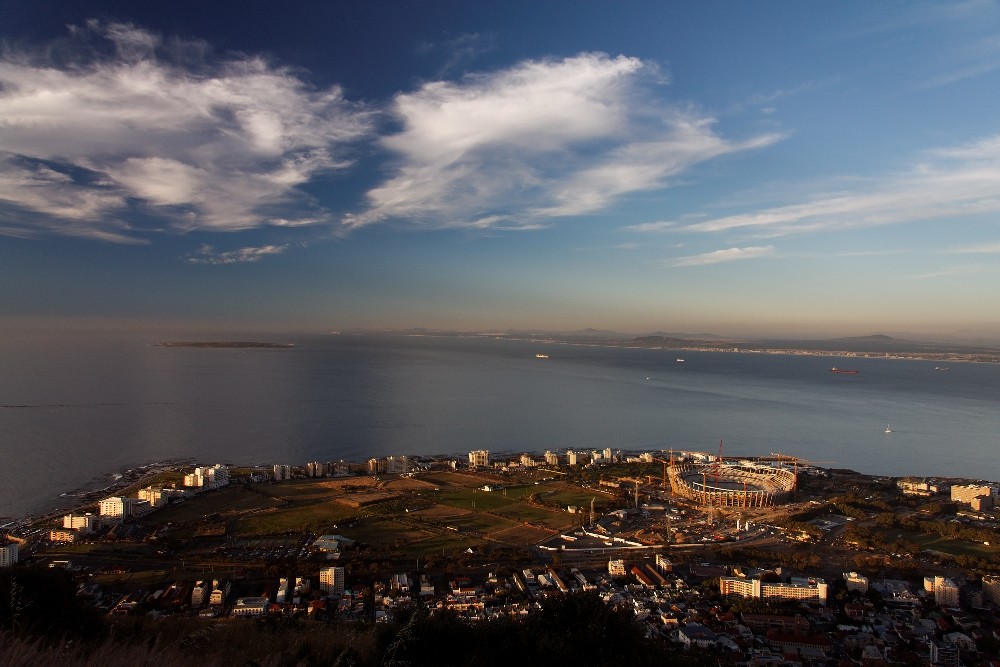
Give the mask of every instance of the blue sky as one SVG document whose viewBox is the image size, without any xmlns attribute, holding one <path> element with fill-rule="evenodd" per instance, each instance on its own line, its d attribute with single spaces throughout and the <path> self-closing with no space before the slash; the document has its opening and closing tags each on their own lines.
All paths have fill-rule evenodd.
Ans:
<svg viewBox="0 0 1000 667">
<path fill-rule="evenodd" d="M 677 2 L 438 2 L 244 3 L 237 13 L 217 3 L 51 2 L 0 5 L 0 314 L 5 324 L 173 326 L 311 331 L 365 327 L 601 329 L 818 336 L 883 333 L 1000 338 L 1000 6 L 994 2 L 919 3 Z"/>
</svg>

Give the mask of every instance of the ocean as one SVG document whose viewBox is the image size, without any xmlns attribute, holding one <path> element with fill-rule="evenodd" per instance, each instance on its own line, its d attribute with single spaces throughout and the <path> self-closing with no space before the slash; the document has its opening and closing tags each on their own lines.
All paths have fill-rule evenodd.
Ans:
<svg viewBox="0 0 1000 667">
<path fill-rule="evenodd" d="M 202 463 L 289 464 L 403 454 L 459 454 L 475 449 L 510 452 L 579 449 L 716 451 L 722 440 L 725 455 L 764 455 L 777 452 L 863 473 L 1000 479 L 1000 365 L 950 363 L 948 372 L 935 370 L 942 362 L 658 350 L 541 343 L 494 338 L 381 335 L 269 336 L 265 339 L 296 344 L 290 349 L 211 349 L 156 346 L 160 339 L 120 336 L 37 336 L 0 338 L 0 448 L 5 466 L 0 483 L 0 517 L 19 517 L 73 505 L 63 492 L 106 485 L 110 476 L 132 467 L 173 459 L 192 459 Z M 853 375 L 830 373 L 833 366 L 861 371 Z"/>
</svg>

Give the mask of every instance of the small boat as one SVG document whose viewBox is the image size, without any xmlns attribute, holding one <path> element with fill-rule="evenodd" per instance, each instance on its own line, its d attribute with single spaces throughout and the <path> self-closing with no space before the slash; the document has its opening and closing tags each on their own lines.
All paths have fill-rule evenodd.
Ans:
<svg viewBox="0 0 1000 667">
<path fill-rule="evenodd" d="M 675 362 L 678 363 L 683 363 L 686 361 L 682 358 L 676 358 Z"/>
<path fill-rule="evenodd" d="M 538 353 L 534 356 L 539 359 L 548 359 L 550 355 L 539 353 Z"/>
<path fill-rule="evenodd" d="M 950 371 L 951 369 L 947 367 L 938 367 L 940 366 L 934 368 L 935 371 Z"/>
<path fill-rule="evenodd" d="M 859 374 L 861 371 L 854 369 L 841 369 L 837 367 L 833 367 L 830 371 L 831 373 L 842 374 Z"/>
<path fill-rule="evenodd" d="M 888 426 L 888 423 L 884 431 L 887 435 L 888 434 L 893 432 L 889 424 Z"/>
</svg>

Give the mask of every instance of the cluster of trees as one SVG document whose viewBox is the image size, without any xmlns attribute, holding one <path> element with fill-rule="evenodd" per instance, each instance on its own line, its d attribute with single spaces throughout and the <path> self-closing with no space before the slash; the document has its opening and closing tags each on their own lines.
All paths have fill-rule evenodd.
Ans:
<svg viewBox="0 0 1000 667">
<path fill-rule="evenodd" d="M 793 568 L 800 570 L 814 569 L 822 565 L 822 559 L 815 551 L 805 547 L 791 551 L 771 551 L 763 549 L 748 547 L 732 547 L 719 551 L 725 558 L 732 562 L 746 563 L 754 567 L 765 569 L 777 567 Z"/>
</svg>

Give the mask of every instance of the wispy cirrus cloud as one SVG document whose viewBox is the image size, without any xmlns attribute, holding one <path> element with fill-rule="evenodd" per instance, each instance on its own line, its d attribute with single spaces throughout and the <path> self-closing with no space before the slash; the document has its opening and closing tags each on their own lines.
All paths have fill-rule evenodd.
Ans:
<svg viewBox="0 0 1000 667">
<path fill-rule="evenodd" d="M 970 246 L 964 246 L 951 249 L 949 252 L 956 254 L 1000 254 L 1000 243 L 987 243 L 983 244 Z"/>
<path fill-rule="evenodd" d="M 258 262 L 266 256 L 280 254 L 289 248 L 287 244 L 277 245 L 267 245 L 259 247 L 246 247 L 230 251 L 217 252 L 213 246 L 205 244 L 196 251 L 185 256 L 184 261 L 190 264 L 225 265 L 243 263 L 253 263 Z"/>
<path fill-rule="evenodd" d="M 527 61 L 498 72 L 467 76 L 456 82 L 440 81 L 424 84 L 416 92 L 397 94 L 390 111 L 402 123 L 402 131 L 382 139 L 382 146 L 397 160 L 391 178 L 367 192 L 367 208 L 343 220 L 348 229 L 390 219 L 427 227 L 508 227 L 537 226 L 542 220 L 603 210 L 624 195 L 668 187 L 671 178 L 708 159 L 769 145 L 781 138 L 775 134 L 756 136 L 744 141 L 729 141 L 714 133 L 714 118 L 656 99 L 654 92 L 665 80 L 658 68 L 639 59 L 595 53 L 557 60 Z"/>
<path fill-rule="evenodd" d="M 677 219 L 627 227 L 632 232 L 660 232 L 671 230 L 712 233 L 738 231 L 762 238 L 770 238 L 799 233 L 845 230 L 944 218 L 959 219 L 975 215 L 1000 212 L 1000 135 L 961 146 L 925 152 L 909 169 L 896 173 L 856 180 L 857 185 L 852 189 L 845 188 L 843 179 L 838 179 L 839 191 L 817 194 L 798 202 L 692 222 Z"/>
<path fill-rule="evenodd" d="M 170 41 L 131 25 L 91 23 L 71 30 L 71 39 L 61 45 L 57 59 L 50 50 L 35 52 L 5 50 L 0 57 L 0 200 L 10 227 L 24 234 L 60 233 L 124 241 L 138 239 L 133 213 L 143 213 L 152 229 L 177 231 L 246 229 L 269 224 L 303 224 L 329 218 L 299 188 L 326 171 L 341 169 L 351 163 L 344 148 L 371 133 L 372 113 L 346 101 L 340 88 L 313 88 L 292 71 L 253 57 L 234 57 L 215 64 L 204 57 L 209 50 L 203 43 Z"/>
<path fill-rule="evenodd" d="M 764 246 L 738 247 L 723 249 L 700 254 L 676 258 L 665 262 L 668 267 L 685 267 L 706 265 L 764 257 L 773 254 L 775 250 L 773 245 Z"/>
</svg>

